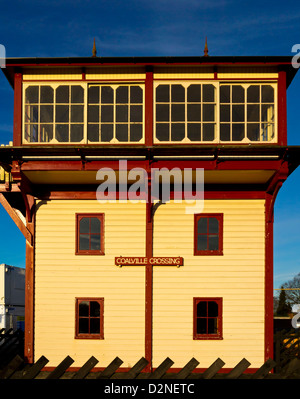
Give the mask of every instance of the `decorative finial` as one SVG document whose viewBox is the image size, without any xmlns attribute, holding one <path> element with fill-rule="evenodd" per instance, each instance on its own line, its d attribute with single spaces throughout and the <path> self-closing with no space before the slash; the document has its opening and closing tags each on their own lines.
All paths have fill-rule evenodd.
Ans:
<svg viewBox="0 0 300 399">
<path fill-rule="evenodd" d="M 208 56 L 208 51 L 207 40 L 207 36 L 206 38 L 204 52 L 204 56 Z"/>
<path fill-rule="evenodd" d="M 94 37 L 94 40 L 92 52 L 92 57 L 96 57 L 97 52 L 96 48 L 95 39 Z"/>
</svg>

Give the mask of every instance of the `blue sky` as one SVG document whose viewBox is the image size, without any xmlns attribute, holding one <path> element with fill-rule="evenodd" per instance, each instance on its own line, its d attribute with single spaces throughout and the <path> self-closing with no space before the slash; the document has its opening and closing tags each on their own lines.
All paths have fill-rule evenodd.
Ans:
<svg viewBox="0 0 300 399">
<path fill-rule="evenodd" d="M 0 0 L 0 43 L 6 47 L 6 57 L 58 57 L 91 56 L 94 37 L 96 41 L 98 56 L 193 56 L 202 55 L 206 36 L 208 40 L 209 54 L 219 56 L 292 55 L 292 45 L 300 43 L 300 5 L 294 1 L 276 1 L 184 0 L 84 0 L 38 0 L 16 0 L 8 2 Z M 300 244 L 299 188 L 300 178 L 300 166 L 284 184 L 278 195 L 275 206 L 274 243 L 274 289 L 300 272 L 299 248 Z M 23 237 L 2 207 L 0 207 L 0 262 L 24 267 L 25 257 L 25 242 Z M 12 138 L 13 114 L 13 92 L 3 75 L 0 73 L 0 143 L 7 144 Z M 299 107 L 300 71 L 288 91 L 288 145 L 300 145 L 298 121 Z"/>
</svg>

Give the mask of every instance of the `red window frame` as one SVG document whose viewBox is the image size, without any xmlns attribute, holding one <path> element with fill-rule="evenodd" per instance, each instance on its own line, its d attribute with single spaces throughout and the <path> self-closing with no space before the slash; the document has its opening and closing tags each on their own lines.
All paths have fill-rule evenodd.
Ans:
<svg viewBox="0 0 300 399">
<path fill-rule="evenodd" d="M 204 255 L 223 255 L 223 214 L 219 213 L 202 213 L 200 214 L 195 214 L 194 217 L 194 254 L 195 256 Z M 207 232 L 204 234 L 200 233 L 207 237 L 207 241 L 209 238 L 209 219 L 213 218 L 217 219 L 219 223 L 218 242 L 218 249 L 216 250 L 208 250 L 210 249 L 203 250 L 199 250 L 198 247 L 198 235 L 201 235 L 198 232 L 198 220 L 202 218 L 206 218 L 208 219 L 208 223 Z M 216 236 L 217 234 L 213 233 L 215 234 L 210 234 Z"/>
<path fill-rule="evenodd" d="M 80 213 L 76 214 L 76 247 L 75 254 L 78 255 L 103 255 L 105 254 L 104 249 L 104 214 L 102 213 Z M 80 244 L 80 221 L 84 218 L 96 218 L 100 221 L 101 225 L 100 236 L 100 250 L 85 249 L 85 250 L 80 249 L 79 242 Z M 89 237 L 89 243 L 93 233 L 90 232 L 85 234 Z"/>
<path fill-rule="evenodd" d="M 92 298 L 90 297 L 86 298 L 82 297 L 84 298 L 76 298 L 75 317 L 75 339 L 104 339 L 104 298 Z M 79 330 L 79 320 L 84 319 L 88 320 L 89 329 L 90 331 L 90 326 L 91 320 L 95 319 L 99 319 L 100 327 L 100 332 L 98 333 L 80 333 Z M 90 303 L 92 302 L 98 302 L 100 306 L 100 312 L 99 317 L 91 316 L 90 309 Z M 89 302 L 89 312 L 88 316 L 80 316 L 79 311 L 79 306 L 81 302 Z"/>
<path fill-rule="evenodd" d="M 218 298 L 204 297 L 194 297 L 193 300 L 193 340 L 219 340 L 223 339 L 223 299 L 219 297 Z M 207 304 L 207 315 L 202 317 L 197 316 L 197 306 L 199 302 L 203 302 Z M 217 303 L 218 307 L 218 312 L 217 316 L 209 315 L 208 308 L 208 302 L 213 302 Z M 206 320 L 206 333 L 199 333 L 197 330 L 197 320 L 199 319 Z M 211 319 L 215 319 L 217 323 L 217 333 L 209 333 L 208 330 L 209 329 L 208 324 L 209 320 L 213 320 Z"/>
</svg>

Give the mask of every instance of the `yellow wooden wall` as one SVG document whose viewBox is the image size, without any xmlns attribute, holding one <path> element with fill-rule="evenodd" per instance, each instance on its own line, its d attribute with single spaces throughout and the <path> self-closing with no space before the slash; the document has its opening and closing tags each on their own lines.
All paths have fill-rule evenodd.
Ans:
<svg viewBox="0 0 300 399">
<path fill-rule="evenodd" d="M 194 356 L 200 363 L 199 368 L 207 367 L 219 357 L 226 363 L 224 367 L 234 367 L 244 356 L 251 363 L 251 367 L 260 367 L 264 362 L 264 200 L 206 200 L 203 211 L 209 213 L 223 213 L 224 233 L 223 256 L 193 256 L 194 216 L 185 213 L 185 203 L 179 204 L 171 203 L 160 206 L 155 213 L 154 238 L 154 256 L 183 256 L 185 266 L 177 268 L 154 267 L 153 295 L 154 299 L 153 359 L 156 366 L 168 355 L 175 362 L 174 367 L 182 367 Z M 193 340 L 193 297 L 223 297 L 223 340 Z"/>
<path fill-rule="evenodd" d="M 120 268 L 114 265 L 114 256 L 145 256 L 145 204 L 101 204 L 97 201 L 87 200 L 54 200 L 41 203 L 37 211 L 36 234 L 35 340 L 35 361 L 43 354 L 50 360 L 49 365 L 56 366 L 65 356 L 70 355 L 75 361 L 74 366 L 80 366 L 92 355 L 100 360 L 98 366 L 106 366 L 118 355 L 124 362 L 123 367 L 130 367 L 145 354 L 145 268 L 141 266 L 131 266 Z M 154 256 L 183 256 L 184 267 L 155 266 L 153 274 L 153 366 L 157 367 L 168 355 L 175 363 L 173 367 L 183 367 L 193 356 L 200 361 L 199 367 L 207 367 L 219 357 L 227 364 L 223 367 L 233 367 L 245 356 L 251 363 L 251 367 L 260 367 L 264 359 L 264 200 L 206 200 L 203 212 L 224 213 L 224 256 L 193 256 L 194 230 L 194 216 L 185 212 L 185 203 L 180 204 L 172 202 L 159 206 L 155 213 L 154 226 Z M 75 212 L 105 212 L 105 256 L 75 256 Z M 223 297 L 223 340 L 203 341 L 193 339 L 193 297 Z M 104 297 L 104 340 L 74 340 L 75 316 L 75 297 Z"/>
<path fill-rule="evenodd" d="M 50 360 L 47 366 L 57 366 L 67 354 L 75 360 L 74 366 L 82 366 L 93 354 L 99 361 L 98 366 L 106 366 L 118 355 L 124 362 L 123 367 L 131 367 L 144 355 L 145 291 L 144 267 L 120 268 L 114 265 L 114 256 L 127 255 L 143 256 L 145 243 L 145 204 L 101 204 L 97 201 L 57 200 L 41 204 L 37 211 L 36 230 L 35 315 L 35 361 L 43 354 Z M 75 213 L 105 212 L 105 256 L 75 255 L 75 217 Z M 104 340 L 86 340 L 74 339 L 75 329 L 75 297 L 104 297 Z"/>
</svg>

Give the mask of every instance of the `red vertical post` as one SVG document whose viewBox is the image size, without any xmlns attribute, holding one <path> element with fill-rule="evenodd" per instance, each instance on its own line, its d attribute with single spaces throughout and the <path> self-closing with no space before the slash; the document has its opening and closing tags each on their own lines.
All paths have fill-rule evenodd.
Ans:
<svg viewBox="0 0 300 399">
<path fill-rule="evenodd" d="M 18 72 L 14 74 L 14 108 L 13 141 L 13 145 L 16 146 L 20 146 L 22 142 L 22 74 Z"/>
<path fill-rule="evenodd" d="M 283 146 L 287 146 L 287 115 L 286 92 L 286 72 L 284 71 L 279 71 L 278 84 L 278 110 L 277 114 L 278 120 L 278 144 Z"/>
</svg>

